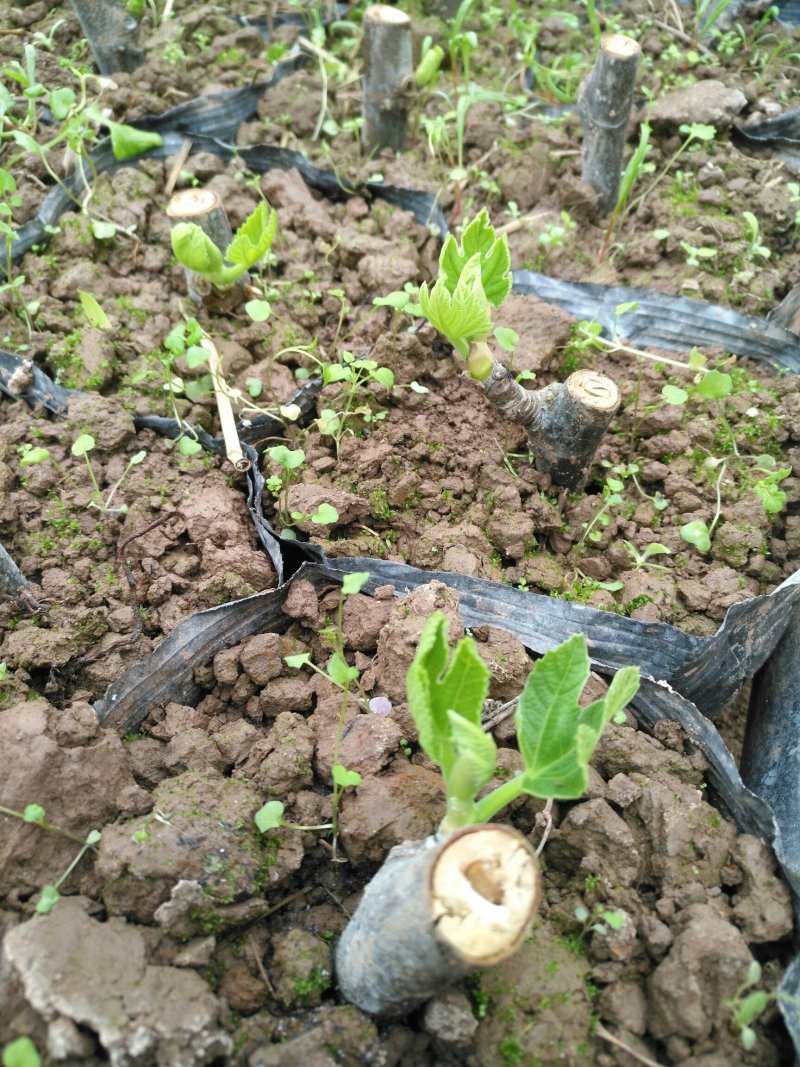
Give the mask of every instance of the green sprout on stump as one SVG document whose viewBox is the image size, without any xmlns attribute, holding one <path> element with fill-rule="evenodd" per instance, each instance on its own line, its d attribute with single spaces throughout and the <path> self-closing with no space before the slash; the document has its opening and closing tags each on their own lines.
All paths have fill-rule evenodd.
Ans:
<svg viewBox="0 0 800 1067">
<path fill-rule="evenodd" d="M 477 794 L 496 773 L 497 753 L 494 739 L 481 727 L 481 713 L 488 691 L 490 673 L 469 637 L 460 640 L 448 660 L 447 619 L 438 611 L 427 620 L 407 676 L 408 703 L 418 730 L 420 746 L 442 770 L 446 792 L 446 814 L 439 831 L 446 834 L 466 825 L 486 822 L 523 793 L 547 799 L 578 799 L 588 787 L 588 762 L 608 721 L 618 716 L 639 689 L 639 669 L 626 666 L 615 675 L 604 698 L 581 708 L 578 702 L 591 670 L 584 636 L 577 634 L 543 656 L 534 667 L 519 698 L 516 714 L 517 742 L 526 768 L 479 799 Z"/>
<path fill-rule="evenodd" d="M 185 267 L 206 279 L 215 289 L 224 290 L 231 288 L 243 274 L 258 263 L 267 253 L 277 232 L 277 214 L 265 201 L 261 201 L 256 208 L 238 228 L 224 254 L 204 231 L 195 223 L 178 222 L 172 229 L 171 240 L 174 254 Z"/>
<path fill-rule="evenodd" d="M 527 430 L 531 452 L 540 471 L 549 474 L 554 484 L 571 490 L 584 487 L 597 449 L 620 404 L 620 391 L 612 380 L 595 372 L 579 371 L 563 383 L 554 383 L 536 391 L 527 390 L 508 369 L 494 359 L 487 339 L 492 331 L 500 347 L 510 348 L 517 342 L 509 330 L 493 331 L 491 308 L 500 306 L 511 291 L 510 257 L 506 235 L 498 238 L 484 209 L 465 227 L 461 245 L 449 234 L 440 254 L 438 277 L 431 290 L 423 283 L 418 298 L 425 316 L 466 361 L 468 373 L 479 384 L 491 405 L 505 418 L 519 423 Z"/>
</svg>

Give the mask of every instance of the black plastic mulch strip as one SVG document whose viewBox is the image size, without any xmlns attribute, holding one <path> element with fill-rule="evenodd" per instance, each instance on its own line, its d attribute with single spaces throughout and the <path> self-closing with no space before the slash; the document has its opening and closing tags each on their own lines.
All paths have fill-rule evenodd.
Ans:
<svg viewBox="0 0 800 1067">
<path fill-rule="evenodd" d="M 731 133 L 732 142 L 742 151 L 757 155 L 767 154 L 783 162 L 794 172 L 800 172 L 800 109 L 794 109 L 774 118 L 744 127 L 734 126 Z"/>
<path fill-rule="evenodd" d="M 787 854 L 794 858 L 794 866 L 800 870 L 800 762 L 796 738 L 800 735 L 800 677 L 796 666 L 800 663 L 800 607 L 798 607 L 773 654 L 756 676 L 752 692 L 741 764 L 743 777 L 747 785 L 769 803 L 779 824 L 783 827 L 783 843 Z"/>
<path fill-rule="evenodd" d="M 72 6 L 78 18 L 83 34 L 87 39 L 97 67 L 101 74 L 112 74 L 119 71 L 131 72 L 143 62 L 144 50 L 140 43 L 136 17 L 130 14 L 122 0 L 73 0 Z"/>
<path fill-rule="evenodd" d="M 800 912 L 800 762 L 798 748 L 800 727 L 800 607 L 797 607 L 780 643 L 754 680 L 742 756 L 742 775 L 746 785 L 769 804 L 781 832 L 774 845 L 777 859 L 793 890 L 796 914 Z M 796 956 L 785 974 L 779 990 L 790 1000 L 779 1000 L 779 1007 L 796 1049 L 800 1050 L 800 1015 L 796 1007 L 800 993 L 800 956 Z"/>
<path fill-rule="evenodd" d="M 309 61 L 303 52 L 298 52 L 277 64 L 270 78 L 241 88 L 203 95 L 175 106 L 159 114 L 147 114 L 130 121 L 135 128 L 160 133 L 177 133 L 189 138 L 199 133 L 212 136 L 224 142 L 233 141 L 241 123 L 255 115 L 260 98 L 283 79 L 303 68 Z"/>
<path fill-rule="evenodd" d="M 785 0 L 785 2 L 775 4 L 778 10 L 777 19 L 781 22 L 792 25 L 800 24 L 800 4 L 799 0 Z"/>
<path fill-rule="evenodd" d="M 800 335 L 765 319 L 743 315 L 732 309 L 682 297 L 671 296 L 647 289 L 603 286 L 598 284 L 562 281 L 528 270 L 513 271 L 514 292 L 531 294 L 566 311 L 577 318 L 601 323 L 606 337 L 620 337 L 639 347 L 649 347 L 686 352 L 692 347 L 717 345 L 729 352 L 750 357 L 785 372 L 800 373 Z M 620 316 L 614 313 L 619 304 L 636 302 L 636 309 Z"/>
<path fill-rule="evenodd" d="M 0 600 L 10 599 L 17 600 L 29 593 L 29 583 L 1 543 L 0 546 Z"/>
<path fill-rule="evenodd" d="M 615 670 L 630 664 L 638 664 L 646 675 L 669 684 L 677 693 L 699 706 L 706 717 L 712 720 L 764 663 L 780 640 L 800 599 L 800 584 L 786 583 L 772 594 L 756 597 L 730 607 L 719 630 L 710 638 L 695 637 L 665 623 L 645 623 L 573 602 L 559 600 L 492 581 L 446 572 L 424 570 L 386 561 L 341 558 L 326 561 L 326 565 L 343 574 L 368 570 L 372 576 L 365 589 L 372 592 L 377 585 L 392 584 L 398 591 L 409 591 L 436 579 L 458 591 L 465 625 L 489 624 L 507 630 L 537 654 L 543 654 L 577 632 L 585 633 L 590 657 L 596 668 Z"/>
</svg>

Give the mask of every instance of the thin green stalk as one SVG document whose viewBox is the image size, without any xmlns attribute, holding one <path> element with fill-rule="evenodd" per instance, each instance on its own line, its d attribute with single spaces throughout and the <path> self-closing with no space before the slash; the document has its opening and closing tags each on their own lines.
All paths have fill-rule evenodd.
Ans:
<svg viewBox="0 0 800 1067">
<path fill-rule="evenodd" d="M 610 217 L 599 256 L 600 262 L 604 260 L 610 240 L 620 216 L 624 215 L 630 193 L 634 184 L 639 176 L 646 157 L 650 149 L 649 141 L 651 128 L 648 122 L 643 122 L 640 127 L 640 135 L 639 142 L 624 171 L 616 204 Z"/>
<path fill-rule="evenodd" d="M 60 835 L 82 846 L 86 844 L 85 838 L 81 837 L 59 827 L 53 825 L 43 820 L 39 821 L 30 821 L 25 819 L 24 814 L 20 812 L 0 804 L 0 814 L 4 814 L 16 818 L 25 823 L 32 825 L 37 826 L 46 831 Z"/>
<path fill-rule="evenodd" d="M 721 484 L 726 468 L 726 464 L 724 461 L 721 466 L 719 475 L 716 482 L 716 508 L 714 516 L 708 530 L 709 539 L 713 534 L 714 530 L 720 519 L 721 515 Z"/>
</svg>

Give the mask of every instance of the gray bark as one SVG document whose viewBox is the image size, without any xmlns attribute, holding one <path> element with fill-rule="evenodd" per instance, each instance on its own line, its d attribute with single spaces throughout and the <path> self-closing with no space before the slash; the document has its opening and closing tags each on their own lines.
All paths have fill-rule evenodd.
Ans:
<svg viewBox="0 0 800 1067">
<path fill-rule="evenodd" d="M 335 955 L 338 984 L 345 998 L 362 1010 L 377 1015 L 403 1015 L 477 967 L 493 965 L 513 953 L 527 935 L 540 901 L 540 879 L 536 857 L 528 841 L 514 829 L 499 824 L 465 827 L 441 841 L 434 838 L 395 847 L 367 887 L 356 912 L 342 936 Z"/>
<path fill-rule="evenodd" d="M 604 34 L 592 72 L 582 84 L 578 95 L 578 109 L 583 125 L 583 161 L 582 178 L 598 193 L 598 208 L 603 214 L 612 211 L 618 199 L 627 129 L 632 106 L 638 60 L 641 50 L 638 42 L 619 34 Z"/>
<path fill-rule="evenodd" d="M 408 97 L 413 81 L 411 19 L 395 7 L 378 4 L 366 8 L 363 17 L 363 58 L 364 62 L 362 142 L 366 153 L 386 147 L 399 151 L 405 146 L 408 112 Z"/>
<path fill-rule="evenodd" d="M 38 606 L 32 593 L 28 582 L 4 547 L 0 543 L 0 601 L 7 599 L 18 602 L 29 608 Z"/>
<path fill-rule="evenodd" d="M 550 474 L 554 484 L 573 490 L 583 488 L 597 449 L 620 404 L 621 397 L 616 384 L 610 379 L 591 370 L 579 370 L 562 383 L 554 383 L 536 391 L 525 390 L 501 364 L 495 363 L 493 370 L 482 386 L 492 406 L 506 417 L 525 426 L 538 470 Z"/>
<path fill-rule="evenodd" d="M 143 50 L 138 42 L 138 23 L 120 0 L 72 0 L 72 4 L 89 44 L 100 74 L 112 74 L 118 71 L 132 72 L 143 60 Z"/>
<path fill-rule="evenodd" d="M 213 190 L 197 188 L 183 190 L 173 196 L 166 208 L 166 212 L 173 226 L 181 222 L 197 224 L 224 255 L 232 239 L 232 230 L 220 198 Z M 249 275 L 245 271 L 229 289 L 219 289 L 210 284 L 206 278 L 185 267 L 184 269 L 189 296 L 195 302 L 215 311 L 232 310 L 240 305 L 244 297 L 244 288 L 249 282 Z"/>
</svg>

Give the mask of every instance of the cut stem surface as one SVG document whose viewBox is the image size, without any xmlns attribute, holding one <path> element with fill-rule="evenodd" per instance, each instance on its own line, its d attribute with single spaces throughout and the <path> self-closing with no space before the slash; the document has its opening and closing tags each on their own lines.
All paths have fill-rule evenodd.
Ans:
<svg viewBox="0 0 800 1067">
<path fill-rule="evenodd" d="M 363 1010 L 377 1015 L 403 1015 L 476 967 L 490 966 L 512 955 L 527 935 L 541 899 L 540 877 L 535 853 L 525 838 L 510 827 L 495 824 L 465 827 L 440 842 L 434 838 L 395 847 L 368 887 L 338 946 L 336 961 L 339 985 L 346 999 Z"/>
</svg>

